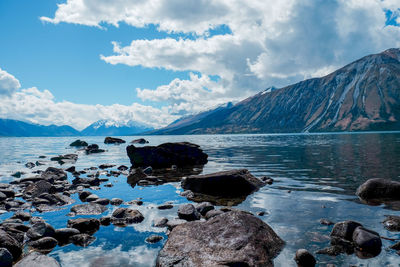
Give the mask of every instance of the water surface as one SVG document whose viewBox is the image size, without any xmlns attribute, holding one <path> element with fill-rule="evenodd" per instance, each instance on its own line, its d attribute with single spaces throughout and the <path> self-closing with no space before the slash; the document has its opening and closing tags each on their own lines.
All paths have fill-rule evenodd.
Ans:
<svg viewBox="0 0 400 267">
<path fill-rule="evenodd" d="M 383 205 L 377 206 L 369 206 L 361 203 L 355 195 L 356 188 L 368 179 L 380 177 L 400 181 L 400 132 L 379 133 L 239 135 L 149 136 L 150 145 L 157 145 L 166 142 L 187 141 L 199 144 L 209 156 L 209 162 L 204 166 L 203 173 L 240 168 L 246 168 L 256 176 L 271 176 L 275 181 L 273 185 L 266 186 L 246 199 L 238 208 L 254 212 L 265 211 L 266 215 L 260 218 L 270 225 L 287 244 L 278 257 L 274 260 L 275 266 L 296 266 L 293 257 L 297 249 L 305 248 L 314 253 L 329 245 L 329 234 L 332 227 L 320 225 L 319 220 L 325 218 L 335 221 L 354 220 L 386 237 L 400 239 L 400 233 L 389 232 L 383 228 L 381 222 L 386 214 L 400 215 L 394 208 Z M 50 254 L 64 266 L 153 266 L 156 257 L 167 237 L 163 229 L 151 227 L 151 222 L 156 218 L 164 216 L 170 218 L 176 217 L 177 208 L 162 211 L 157 209 L 157 205 L 170 201 L 177 205 L 189 201 L 179 195 L 182 190 L 179 182 L 147 187 L 137 186 L 133 188 L 126 183 L 126 177 L 110 178 L 114 186 L 110 188 L 102 187 L 93 193 L 106 198 L 120 197 L 125 201 L 142 198 L 144 205 L 137 208 L 145 215 L 145 222 L 122 228 L 112 226 L 102 227 L 93 235 L 98 239 L 85 249 L 71 245 L 55 248 Z M 67 147 L 76 137 L 56 138 L 0 138 L 0 182 L 8 182 L 12 180 L 11 174 L 16 171 L 30 172 L 23 165 L 29 161 L 35 162 L 41 154 L 48 158 L 57 154 L 76 153 L 75 149 Z M 126 145 L 103 145 L 104 137 L 81 137 L 89 143 L 96 143 L 108 151 L 101 154 L 88 155 L 78 152 L 79 158 L 75 165 L 78 170 L 106 163 L 130 165 L 126 152 Z M 383 249 L 380 255 L 372 259 L 360 259 L 353 255 L 343 255 L 336 257 L 316 255 L 318 262 L 322 264 L 331 263 L 341 266 L 357 265 L 362 266 L 400 266 L 400 257 L 394 251 Z M 56 228 L 66 227 L 70 205 L 63 210 L 34 215 L 40 215 Z M 163 235 L 165 239 L 157 244 L 148 244 L 143 241 L 150 235 L 156 233 Z M 109 206 L 109 210 L 101 216 L 110 215 L 116 207 Z M 394 242 L 383 240 L 383 248 L 390 246 Z M 36 168 L 44 169 L 50 166 L 59 166 L 54 163 Z M 10 213 L 0 215 L 0 219 L 11 217 Z M 138 137 L 121 137 L 129 142 Z M 72 197 L 80 203 L 77 196 Z M 62 165 L 66 168 L 71 165 Z"/>
</svg>

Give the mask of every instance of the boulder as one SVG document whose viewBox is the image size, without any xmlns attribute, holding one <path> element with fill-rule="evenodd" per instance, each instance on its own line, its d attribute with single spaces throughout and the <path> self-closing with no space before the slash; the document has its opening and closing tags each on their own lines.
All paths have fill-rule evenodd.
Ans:
<svg viewBox="0 0 400 267">
<path fill-rule="evenodd" d="M 111 217 L 105 216 L 107 217 L 104 217 L 100 218 L 100 223 L 101 225 L 106 226 L 110 225 L 111 221 Z"/>
<path fill-rule="evenodd" d="M 45 237 L 54 237 L 55 235 L 55 230 L 50 224 L 43 222 L 39 222 L 34 224 L 33 224 L 31 228 L 26 232 L 27 237 L 32 240 L 36 240 Z"/>
<path fill-rule="evenodd" d="M 98 199 L 91 202 L 92 203 L 94 203 L 105 206 L 109 204 L 110 204 L 110 200 L 106 198 L 98 198 Z"/>
<path fill-rule="evenodd" d="M 93 234 L 100 229 L 100 222 L 98 219 L 92 218 L 79 218 L 77 219 L 72 219 L 68 220 L 67 225 L 70 228 L 74 228 L 78 230 L 82 233 Z"/>
<path fill-rule="evenodd" d="M 360 223 L 353 221 L 342 221 L 344 222 L 339 222 L 335 224 L 332 230 L 330 235 L 331 237 L 335 237 L 343 239 L 350 241 L 352 240 L 354 230 L 358 227 L 363 225 L 360 224 Z"/>
<path fill-rule="evenodd" d="M 53 181 L 58 180 L 67 180 L 67 173 L 66 173 L 61 169 L 52 167 L 48 167 L 42 174 L 41 172 L 41 177 L 46 180 L 52 183 Z"/>
<path fill-rule="evenodd" d="M 370 179 L 364 183 L 357 189 L 356 193 L 359 198 L 366 201 L 375 201 L 396 200 L 400 200 L 400 182 L 379 178 L 373 178 L 375 179 Z"/>
<path fill-rule="evenodd" d="M 356 245 L 357 249 L 364 252 L 365 253 L 371 254 L 371 256 L 375 256 L 380 254 L 381 250 L 382 243 L 379 234 L 373 231 L 360 226 L 355 229 L 353 233 L 353 238 L 352 236 L 353 241 Z"/>
<path fill-rule="evenodd" d="M 55 236 L 53 236 L 57 239 L 58 243 L 64 244 L 62 243 L 67 243 L 69 238 L 74 235 L 80 234 L 80 231 L 74 228 L 61 228 L 55 230 Z"/>
<path fill-rule="evenodd" d="M 165 217 L 160 217 L 162 218 L 158 218 L 153 221 L 153 227 L 166 227 L 168 222 L 168 219 Z"/>
<path fill-rule="evenodd" d="M 49 252 L 50 251 L 55 247 L 56 247 L 58 243 L 56 239 L 51 237 L 44 237 L 37 240 L 29 242 L 29 246 L 37 250 Z"/>
<path fill-rule="evenodd" d="M 74 245 L 82 247 L 86 247 L 91 244 L 96 240 L 96 238 L 90 235 L 86 234 L 76 234 L 78 235 L 74 235 L 69 238 L 69 242 L 73 243 Z"/>
<path fill-rule="evenodd" d="M 296 253 L 294 259 L 299 267 L 313 267 L 316 265 L 316 261 L 313 255 L 305 249 L 300 249 L 296 251 Z"/>
<path fill-rule="evenodd" d="M 12 217 L 12 218 L 19 219 L 23 221 L 29 221 L 31 217 L 32 216 L 28 213 L 20 211 L 19 211 L 15 213 L 14 214 Z"/>
<path fill-rule="evenodd" d="M 107 210 L 107 207 L 104 206 L 100 204 L 94 203 L 88 203 L 86 204 L 79 204 L 72 207 L 70 211 L 72 216 L 81 215 L 97 215 L 101 214 Z"/>
<path fill-rule="evenodd" d="M 140 139 L 136 139 L 130 142 L 133 144 L 145 144 L 150 142 L 148 141 L 147 140 L 143 138 L 138 138 Z"/>
<path fill-rule="evenodd" d="M 165 143 L 158 146 L 154 146 L 136 147 L 133 145 L 127 146 L 127 153 L 129 158 L 132 165 L 136 167 L 144 167 L 151 166 L 154 168 L 168 168 L 173 165 L 177 165 L 179 167 L 199 165 L 203 165 L 207 163 L 207 155 L 200 149 L 198 145 L 186 142 L 182 142 L 180 143 Z"/>
<path fill-rule="evenodd" d="M 23 192 L 23 197 L 24 199 L 28 199 L 39 196 L 40 195 L 44 193 L 54 193 L 55 191 L 55 189 L 53 185 L 49 182 L 45 180 L 40 180 L 38 181 L 33 183 L 27 186 Z"/>
<path fill-rule="evenodd" d="M 192 204 L 183 204 L 179 206 L 178 211 L 178 216 L 181 220 L 182 219 L 189 221 L 199 220 L 201 216 L 200 214 Z"/>
<path fill-rule="evenodd" d="M 123 202 L 123 200 L 119 198 L 113 198 L 110 200 L 110 204 L 113 205 L 118 206 L 122 204 Z"/>
<path fill-rule="evenodd" d="M 106 137 L 104 141 L 105 144 L 119 144 L 126 143 L 126 141 L 122 139 L 118 138 L 108 137 Z"/>
<path fill-rule="evenodd" d="M 390 231 L 394 231 L 396 232 L 400 231 L 400 216 L 390 215 L 386 215 L 386 217 L 384 221 L 383 222 L 385 228 Z"/>
<path fill-rule="evenodd" d="M 250 194 L 266 184 L 255 177 L 246 169 L 240 169 L 236 170 L 225 171 L 203 175 L 195 175 L 184 178 L 181 183 L 182 188 L 186 190 L 184 195 L 190 200 L 198 202 L 206 201 L 220 205 L 237 204 L 241 202 Z"/>
<path fill-rule="evenodd" d="M 13 262 L 13 257 L 11 253 L 6 249 L 4 248 L 0 248 L 0 266 L 3 267 L 11 267 Z"/>
<path fill-rule="evenodd" d="M 6 249 L 12 254 L 13 258 L 14 259 L 18 259 L 20 256 L 22 252 L 22 246 L 20 242 L 19 242 L 14 238 L 6 232 L 0 229 L 0 248 L 4 248 Z"/>
<path fill-rule="evenodd" d="M 156 266 L 172 266 L 177 263 L 182 266 L 273 266 L 272 260 L 282 249 L 284 242 L 268 225 L 258 218 L 246 212 L 238 211 L 231 211 L 211 219 L 205 222 L 190 222 L 181 224 L 173 228 L 166 243 L 157 258 Z"/>
<path fill-rule="evenodd" d="M 77 161 L 78 157 L 78 155 L 76 154 L 67 154 L 65 155 L 61 155 L 54 157 L 50 158 L 51 161 L 56 161 L 60 164 L 71 163 L 75 163 Z"/>
<path fill-rule="evenodd" d="M 19 261 L 13 266 L 16 267 L 36 267 L 40 266 L 51 267 L 60 267 L 59 263 L 53 258 L 42 254 L 43 253 L 35 252 L 31 252 L 25 257 Z"/>
<path fill-rule="evenodd" d="M 121 226 L 134 223 L 139 223 L 143 221 L 144 220 L 144 216 L 137 210 L 128 208 L 117 208 L 112 214 L 111 221 L 114 225 Z"/>
<path fill-rule="evenodd" d="M 198 212 L 203 216 L 205 216 L 208 211 L 213 210 L 214 210 L 214 206 L 209 202 L 202 202 L 197 204 L 196 203 L 195 207 Z"/>
<path fill-rule="evenodd" d="M 92 154 L 105 152 L 105 150 L 98 148 L 100 147 L 96 144 L 92 144 L 88 146 L 85 149 L 86 154 Z"/>
<path fill-rule="evenodd" d="M 0 202 L 1 202 L 7 199 L 7 197 L 4 193 L 0 192 Z"/>
<path fill-rule="evenodd" d="M 103 170 L 109 168 L 111 168 L 117 165 L 113 164 L 102 164 L 98 166 L 100 167 L 99 168 Z"/>
<path fill-rule="evenodd" d="M 34 168 L 36 166 L 35 163 L 31 162 L 29 162 L 25 164 L 25 168 L 26 167 L 30 169 Z"/>
<path fill-rule="evenodd" d="M 77 139 L 79 140 L 76 140 L 70 144 L 70 146 L 75 147 L 83 147 L 88 146 L 88 143 L 84 141 Z"/>
<path fill-rule="evenodd" d="M 13 190 L 9 189 L 2 188 L 1 190 L 0 188 L 0 193 L 4 194 L 7 198 L 14 198 L 15 194 L 15 192 Z"/>
</svg>

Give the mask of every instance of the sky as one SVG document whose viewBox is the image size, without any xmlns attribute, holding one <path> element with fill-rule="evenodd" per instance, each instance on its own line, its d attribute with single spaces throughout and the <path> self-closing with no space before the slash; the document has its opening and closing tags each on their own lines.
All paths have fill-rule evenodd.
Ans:
<svg viewBox="0 0 400 267">
<path fill-rule="evenodd" d="M 361 57 L 395 47 L 400 47 L 400 0 L 283 0 L 277 1 L 257 0 L 36 0 L 0 0 L 0 118 L 9 118 L 43 124 L 69 125 L 79 130 L 100 119 L 114 120 L 120 122 L 137 121 L 157 128 L 167 125 L 181 116 L 200 112 L 231 101 L 236 102 L 255 94 L 271 86 L 283 87 L 308 78 L 323 76 Z"/>
</svg>

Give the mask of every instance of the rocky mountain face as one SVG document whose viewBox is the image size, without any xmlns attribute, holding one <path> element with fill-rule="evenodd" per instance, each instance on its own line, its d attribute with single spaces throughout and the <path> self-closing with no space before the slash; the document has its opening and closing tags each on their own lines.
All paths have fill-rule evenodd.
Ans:
<svg viewBox="0 0 400 267">
<path fill-rule="evenodd" d="M 82 135 L 89 136 L 87 135 L 96 136 L 103 136 L 107 135 L 114 136 L 120 136 L 138 134 L 152 130 L 154 129 L 150 127 L 133 121 L 123 122 L 125 123 L 109 120 L 101 120 L 92 124 L 80 132 Z"/>
<path fill-rule="evenodd" d="M 16 120 L 6 119 L 0 119 L 0 136 L 74 136 L 79 135 L 79 131 L 75 130 L 75 129 L 69 126 L 58 126 L 54 125 L 46 126 L 29 123 L 24 122 Z"/>
<path fill-rule="evenodd" d="M 297 132 L 342 131 L 389 130 L 400 130 L 400 49 L 388 49 L 382 53 L 366 56 L 324 77 L 306 80 L 280 89 L 266 90 L 240 102 L 235 105 L 207 114 L 199 119 L 188 121 L 181 127 L 175 127 L 170 130 L 161 129 L 154 132 L 158 134 L 242 133 L 264 133 Z"/>
</svg>

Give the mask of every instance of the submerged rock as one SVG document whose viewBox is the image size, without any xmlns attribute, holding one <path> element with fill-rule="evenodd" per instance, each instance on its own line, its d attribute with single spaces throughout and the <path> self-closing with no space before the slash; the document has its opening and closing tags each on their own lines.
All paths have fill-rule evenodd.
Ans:
<svg viewBox="0 0 400 267">
<path fill-rule="evenodd" d="M 42 254 L 43 253 L 35 252 L 31 252 L 25 257 L 14 265 L 14 267 L 36 267 L 40 266 L 51 267 L 60 267 L 59 263 L 53 258 Z"/>
<path fill-rule="evenodd" d="M 231 211 L 211 219 L 205 222 L 192 222 L 184 223 L 175 227 L 171 232 L 167 241 L 157 258 L 156 266 L 172 266 L 177 263 L 183 266 L 273 266 L 272 260 L 282 249 L 284 242 L 266 223 L 254 216 L 242 211 Z"/>
<path fill-rule="evenodd" d="M 96 240 L 96 238 L 90 235 L 86 234 L 76 234 L 78 235 L 74 235 L 69 238 L 69 241 L 75 245 L 83 247 L 86 247 L 91 244 Z"/>
<path fill-rule="evenodd" d="M 111 222 L 115 225 L 119 226 L 123 226 L 128 224 L 139 223 L 143 221 L 144 220 L 144 216 L 137 210 L 128 208 L 118 208 L 112 213 Z"/>
<path fill-rule="evenodd" d="M 152 244 L 156 243 L 162 240 L 163 238 L 162 236 L 158 235 L 152 235 L 148 237 L 147 237 L 145 241 L 146 242 Z"/>
<path fill-rule="evenodd" d="M 71 211 L 71 216 L 82 215 L 97 215 L 101 214 L 107 210 L 107 207 L 104 206 L 100 204 L 94 203 L 90 203 L 86 204 L 79 204 L 72 207 L 70 211 Z"/>
<path fill-rule="evenodd" d="M 400 182 L 388 180 L 389 179 L 373 178 L 375 179 L 370 179 L 359 187 L 356 192 L 357 196 L 361 199 L 366 201 L 370 201 L 374 202 L 375 201 L 396 200 L 400 200 Z"/>
<path fill-rule="evenodd" d="M 158 146 L 154 146 L 136 147 L 133 145 L 127 146 L 127 153 L 129 158 L 132 165 L 136 167 L 144 167 L 151 166 L 154 168 L 168 168 L 173 165 L 177 165 L 179 167 L 199 165 L 203 165 L 207 163 L 207 155 L 200 149 L 198 145 L 186 142 L 182 142 L 180 143 L 165 143 Z"/>
<path fill-rule="evenodd" d="M 126 143 L 126 141 L 122 139 L 118 138 L 108 137 L 106 137 L 104 141 L 105 144 L 119 144 Z"/>
<path fill-rule="evenodd" d="M 386 215 L 386 217 L 384 221 L 383 222 L 385 228 L 390 231 L 396 231 L 396 232 L 400 231 L 400 216 L 390 215 Z"/>
<path fill-rule="evenodd" d="M 70 144 L 70 146 L 75 147 L 83 147 L 88 146 L 88 143 L 79 139 L 77 140 L 76 140 Z"/>
<path fill-rule="evenodd" d="M 189 190 L 183 194 L 190 200 L 198 202 L 206 201 L 220 205 L 237 204 L 241 202 L 250 194 L 266 184 L 255 177 L 246 169 L 235 170 L 225 171 L 203 175 L 196 175 L 190 176 L 182 180 L 181 185 L 185 190 Z"/>
</svg>

